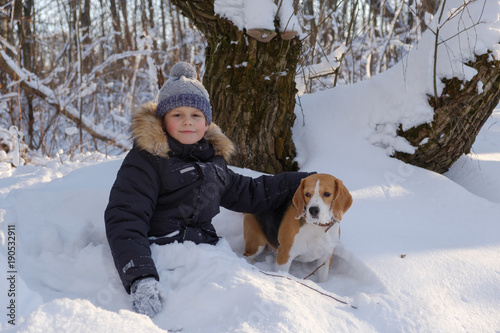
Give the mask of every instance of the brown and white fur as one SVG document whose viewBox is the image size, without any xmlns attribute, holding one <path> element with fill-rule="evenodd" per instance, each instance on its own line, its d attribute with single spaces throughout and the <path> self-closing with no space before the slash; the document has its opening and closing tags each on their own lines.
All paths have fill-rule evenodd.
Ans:
<svg viewBox="0 0 500 333">
<path fill-rule="evenodd" d="M 340 222 L 344 214 L 350 207 L 352 203 L 352 197 L 342 181 L 328 174 L 315 174 L 303 179 L 291 202 L 285 210 L 257 215 L 245 214 L 244 221 L 245 256 L 252 260 L 264 250 L 265 246 L 269 245 L 277 251 L 276 270 L 288 272 L 293 260 L 305 262 L 317 261 L 318 269 L 318 281 L 323 282 L 327 280 L 334 251 L 340 239 Z"/>
</svg>

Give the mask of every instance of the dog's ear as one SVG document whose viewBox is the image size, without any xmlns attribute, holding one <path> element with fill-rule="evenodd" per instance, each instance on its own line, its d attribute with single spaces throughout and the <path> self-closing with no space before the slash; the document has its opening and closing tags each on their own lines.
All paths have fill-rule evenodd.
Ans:
<svg viewBox="0 0 500 333">
<path fill-rule="evenodd" d="M 341 221 L 344 213 L 351 207 L 353 201 L 352 197 L 350 193 L 344 185 L 342 181 L 336 178 L 335 182 L 335 186 L 336 186 L 333 203 L 333 210 L 335 219 Z"/>
<path fill-rule="evenodd" d="M 306 179 L 302 179 L 300 184 L 295 193 L 293 197 L 292 202 L 296 209 L 295 219 L 296 218 L 297 219 L 301 218 L 304 214 L 305 210 L 305 204 L 303 196 L 303 191 L 305 182 L 304 180 Z"/>
</svg>

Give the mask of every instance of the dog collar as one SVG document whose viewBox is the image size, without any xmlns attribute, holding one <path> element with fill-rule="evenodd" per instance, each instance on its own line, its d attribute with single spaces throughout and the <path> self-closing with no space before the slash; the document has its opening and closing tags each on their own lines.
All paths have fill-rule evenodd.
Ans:
<svg viewBox="0 0 500 333">
<path fill-rule="evenodd" d="M 322 227 L 326 227 L 325 232 L 325 233 L 336 223 L 337 223 L 341 222 L 333 217 L 332 218 L 328 223 L 315 223 L 315 225 Z M 305 223 L 305 218 L 303 218 L 303 219 Z"/>
</svg>

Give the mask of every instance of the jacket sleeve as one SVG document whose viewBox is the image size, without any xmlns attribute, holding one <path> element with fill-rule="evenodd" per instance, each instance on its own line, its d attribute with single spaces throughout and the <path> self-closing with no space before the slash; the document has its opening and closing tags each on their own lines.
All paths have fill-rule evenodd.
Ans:
<svg viewBox="0 0 500 333">
<path fill-rule="evenodd" d="M 131 285 L 136 279 L 147 276 L 154 276 L 158 281 L 159 277 L 152 256 L 148 238 L 149 222 L 153 214 L 157 201 L 160 183 L 158 177 L 157 166 L 153 156 L 144 151 L 133 149 L 128 154 L 118 172 L 117 177 L 110 193 L 109 202 L 105 212 L 105 225 L 107 237 L 115 264 L 125 289 L 129 294 Z"/>
<path fill-rule="evenodd" d="M 287 172 L 275 175 L 265 175 L 255 178 L 240 175 L 228 169 L 229 182 L 222 198 L 221 205 L 230 210 L 247 213 L 259 214 L 282 205 L 291 200 L 302 179 L 312 174 L 311 173 L 301 172 Z"/>
</svg>

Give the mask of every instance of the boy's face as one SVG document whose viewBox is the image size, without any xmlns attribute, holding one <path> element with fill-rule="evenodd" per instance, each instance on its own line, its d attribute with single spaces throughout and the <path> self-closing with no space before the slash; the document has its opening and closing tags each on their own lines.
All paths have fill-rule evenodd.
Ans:
<svg viewBox="0 0 500 333">
<path fill-rule="evenodd" d="M 169 135 L 183 144 L 193 144 L 202 139 L 208 129 L 208 125 L 205 117 L 201 110 L 191 107 L 182 106 L 171 110 L 164 117 L 164 125 Z"/>
</svg>

